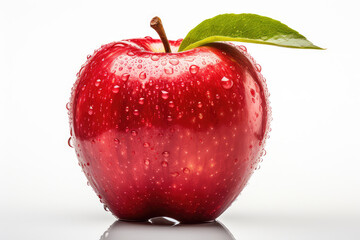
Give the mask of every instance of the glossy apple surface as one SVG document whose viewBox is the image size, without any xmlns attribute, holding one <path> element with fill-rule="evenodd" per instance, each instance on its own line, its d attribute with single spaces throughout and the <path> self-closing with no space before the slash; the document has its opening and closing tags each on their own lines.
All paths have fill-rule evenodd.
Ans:
<svg viewBox="0 0 360 240">
<path fill-rule="evenodd" d="M 234 201 L 244 187 L 259 161 L 262 154 L 269 127 L 270 110 L 266 85 L 260 73 L 260 68 L 247 53 L 245 48 L 223 43 L 214 43 L 183 52 L 177 53 L 181 40 L 169 42 L 173 53 L 164 53 L 161 41 L 147 37 L 142 39 L 132 39 L 104 45 L 91 56 L 79 72 L 77 80 L 72 90 L 69 109 L 72 140 L 81 166 L 89 182 L 99 197 L 101 202 L 119 219 L 140 221 L 159 216 L 167 216 L 182 222 L 197 222 L 214 220 Z"/>
</svg>

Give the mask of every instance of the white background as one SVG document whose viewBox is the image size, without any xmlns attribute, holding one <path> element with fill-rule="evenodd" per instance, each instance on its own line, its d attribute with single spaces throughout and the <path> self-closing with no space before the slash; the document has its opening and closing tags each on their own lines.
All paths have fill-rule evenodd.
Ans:
<svg viewBox="0 0 360 240">
<path fill-rule="evenodd" d="M 184 38 L 187 32 L 203 20 L 222 13 L 255 13 L 278 19 L 301 33 L 317 45 L 328 49 L 324 51 L 288 49 L 244 43 L 250 53 L 261 65 L 269 87 L 273 116 L 271 137 L 267 146 L 267 153 L 260 170 L 255 172 L 247 188 L 219 220 L 227 226 L 236 239 L 341 239 L 360 239 L 360 231 L 356 229 L 360 221 L 360 138 L 360 106 L 359 47 L 358 8 L 355 0 L 334 1 L 330 0 L 304 0 L 297 2 L 287 0 L 251 1 L 142 1 L 6 1 L 2 0 L 0 4 L 0 152 L 1 167 L 0 239 L 99 239 L 101 235 L 115 219 L 110 213 L 104 211 L 92 189 L 86 185 L 86 181 L 77 162 L 74 150 L 66 146 L 69 133 L 66 105 L 75 76 L 88 55 L 105 43 L 124 39 L 148 36 L 157 37 L 155 32 L 149 27 L 149 20 L 156 15 L 162 18 L 169 39 Z"/>
</svg>

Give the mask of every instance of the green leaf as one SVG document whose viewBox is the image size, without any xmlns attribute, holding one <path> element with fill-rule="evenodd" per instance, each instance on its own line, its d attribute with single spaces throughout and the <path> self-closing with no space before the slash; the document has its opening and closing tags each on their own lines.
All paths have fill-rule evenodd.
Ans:
<svg viewBox="0 0 360 240">
<path fill-rule="evenodd" d="M 182 42 L 179 48 L 179 52 L 184 51 L 209 43 L 217 41 L 234 41 L 254 43 L 265 44 L 292 48 L 315 49 L 323 49 L 313 44 L 302 35 L 279 21 L 266 17 L 254 14 L 222 14 L 206 20 L 202 22 L 189 32 Z"/>
</svg>

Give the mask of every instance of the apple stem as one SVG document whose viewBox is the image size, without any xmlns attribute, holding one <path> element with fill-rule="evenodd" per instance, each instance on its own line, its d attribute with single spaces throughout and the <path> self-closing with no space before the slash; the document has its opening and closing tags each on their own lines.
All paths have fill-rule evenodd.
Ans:
<svg viewBox="0 0 360 240">
<path fill-rule="evenodd" d="M 168 40 L 164 29 L 162 23 L 161 19 L 158 17 L 156 16 L 151 20 L 150 25 L 158 34 L 159 35 L 162 42 L 164 46 L 166 54 L 167 53 L 171 53 L 171 50 L 170 45 Z"/>
</svg>

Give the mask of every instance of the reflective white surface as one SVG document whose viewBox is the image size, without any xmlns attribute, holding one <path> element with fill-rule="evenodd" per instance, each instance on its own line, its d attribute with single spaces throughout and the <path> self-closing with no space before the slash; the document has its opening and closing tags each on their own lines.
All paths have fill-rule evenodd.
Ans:
<svg viewBox="0 0 360 240">
<path fill-rule="evenodd" d="M 336 239 L 356 240 L 360 239 L 360 217 L 355 215 L 326 215 L 318 216 L 314 215 L 272 214 L 249 213 L 243 214 L 230 214 L 222 217 L 216 222 L 191 225 L 174 224 L 165 220 L 159 220 L 155 223 L 143 223 L 118 221 L 110 215 L 99 212 L 88 213 L 80 212 L 60 212 L 56 213 L 37 212 L 29 215 L 29 211 L 21 217 L 16 218 L 15 215 L 2 215 L 0 219 L 1 232 L 0 239 L 5 240 L 11 239 L 57 240 L 71 239 L 76 240 L 133 240 L 137 239 L 152 240 L 160 240 L 165 239 L 178 240 L 182 239 L 189 240 L 205 239 L 210 240 L 262 240 L 267 239 L 282 240 L 310 240 L 314 239 L 338 240 Z"/>
</svg>

